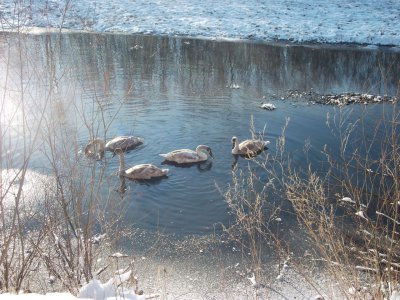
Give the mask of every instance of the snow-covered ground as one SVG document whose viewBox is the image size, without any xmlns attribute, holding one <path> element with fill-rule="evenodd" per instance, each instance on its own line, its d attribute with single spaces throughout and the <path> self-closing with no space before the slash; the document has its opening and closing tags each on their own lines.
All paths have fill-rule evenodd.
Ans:
<svg viewBox="0 0 400 300">
<path fill-rule="evenodd" d="M 166 1 L 158 0 L 83 0 L 79 1 L 69 0 L 1 0 L 0 5 L 0 19 L 3 29 L 10 28 L 18 24 L 30 27 L 64 28 L 78 30 L 89 30 L 97 32 L 111 32 L 140 33 L 161 35 L 201 37 L 223 39 L 286 40 L 296 42 L 344 43 L 400 46 L 400 0 L 317 0 L 244 0 L 205 0 L 201 1 L 189 0 Z"/>
<path fill-rule="evenodd" d="M 129 279 L 131 272 L 129 271 L 125 273 L 117 275 L 105 283 L 101 283 L 99 280 L 93 279 L 87 284 L 82 287 L 76 297 L 69 293 L 52 293 L 42 294 L 30 293 L 10 294 L 0 294 L 0 298 L 3 300 L 11 300 L 15 299 L 22 300 L 46 300 L 50 299 L 67 300 L 81 299 L 108 300 L 124 299 L 129 300 L 146 300 L 145 296 L 136 295 L 132 290 L 122 288 L 121 284 Z M 151 296 L 147 296 L 149 299 Z"/>
</svg>

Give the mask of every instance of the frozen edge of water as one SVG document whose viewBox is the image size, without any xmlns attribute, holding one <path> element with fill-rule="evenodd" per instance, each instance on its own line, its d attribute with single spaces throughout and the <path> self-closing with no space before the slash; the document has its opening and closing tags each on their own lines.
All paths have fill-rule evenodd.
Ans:
<svg viewBox="0 0 400 300">
<path fill-rule="evenodd" d="M 22 27 L 17 30 L 11 29 L 0 28 L 0 34 L 5 33 L 17 33 L 31 35 L 60 34 L 75 34 L 79 33 L 101 35 L 111 35 L 142 36 L 155 36 L 186 40 L 207 40 L 217 42 L 246 43 L 252 43 L 286 47 L 296 47 L 296 46 L 309 48 L 313 49 L 317 48 L 321 49 L 346 49 L 372 51 L 387 51 L 396 53 L 400 53 L 400 46 L 392 45 L 378 45 L 364 44 L 341 42 L 343 43 L 322 43 L 310 41 L 301 42 L 297 42 L 286 40 L 262 40 L 238 38 L 231 38 L 221 37 L 221 38 L 197 35 L 198 36 L 174 35 L 152 34 L 120 32 L 100 32 L 89 30 L 72 29 L 64 28 L 63 29 L 48 27 Z"/>
</svg>

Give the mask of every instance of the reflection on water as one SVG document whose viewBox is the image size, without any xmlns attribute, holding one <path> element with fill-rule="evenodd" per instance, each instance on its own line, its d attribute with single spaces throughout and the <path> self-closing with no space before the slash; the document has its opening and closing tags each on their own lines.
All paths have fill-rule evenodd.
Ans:
<svg viewBox="0 0 400 300">
<path fill-rule="evenodd" d="M 161 163 L 163 165 L 168 165 L 173 166 L 179 168 L 186 168 L 197 167 L 197 168 L 200 172 L 205 171 L 209 171 L 212 167 L 212 161 L 210 160 L 200 162 L 196 163 L 178 163 L 166 160 Z"/>
<path fill-rule="evenodd" d="M 359 92 L 394 95 L 397 91 L 400 54 L 383 51 L 343 48 L 315 47 L 235 43 L 164 37 L 84 34 L 76 34 L 25 36 L 22 54 L 24 69 L 25 100 L 37 120 L 39 102 L 50 97 L 53 99 L 48 108 L 55 121 L 73 139 L 77 139 L 82 149 L 93 136 L 108 140 L 118 135 L 139 135 L 145 138 L 144 145 L 126 154 L 126 166 L 149 162 L 161 167 L 163 160 L 158 154 L 181 148 L 194 149 L 199 143 L 211 146 L 215 158 L 205 163 L 182 167 L 171 164 L 168 178 L 153 182 L 136 182 L 117 178 L 118 158 L 107 154 L 105 162 L 109 178 L 130 203 L 126 213 L 126 222 L 133 223 L 142 228 L 177 233 L 201 233 L 214 231 L 214 224 L 228 222 L 229 218 L 219 188 L 225 189 L 231 181 L 232 164 L 245 169 L 249 163 L 259 176 L 263 176 L 262 169 L 251 160 L 231 156 L 231 137 L 236 136 L 242 140 L 251 137 L 250 122 L 252 115 L 256 129 L 272 142 L 267 152 L 274 154 L 276 142 L 286 117 L 290 117 L 290 125 L 286 132 L 286 145 L 296 164 L 305 163 L 303 148 L 305 140 L 312 143 L 311 159 L 318 161 L 321 156 L 320 150 L 324 144 L 334 143 L 325 124 L 327 111 L 332 113 L 336 108 L 277 99 L 289 89 L 322 93 Z M 0 39 L 0 82 L 7 82 L 7 98 L 15 107 L 7 110 L 10 116 L 16 111 L 20 98 L 18 78 L 20 78 L 19 57 L 14 55 L 17 45 L 14 35 L 2 35 Z M 47 162 L 40 150 L 32 159 L 31 168 L 42 170 Z M 258 108 L 261 101 L 272 101 L 278 108 L 274 111 L 266 111 Z M 378 114 L 381 106 L 370 106 Z M 20 127 L 16 125 L 14 129 L 16 138 Z M 355 113 L 362 107 L 355 106 Z"/>
</svg>

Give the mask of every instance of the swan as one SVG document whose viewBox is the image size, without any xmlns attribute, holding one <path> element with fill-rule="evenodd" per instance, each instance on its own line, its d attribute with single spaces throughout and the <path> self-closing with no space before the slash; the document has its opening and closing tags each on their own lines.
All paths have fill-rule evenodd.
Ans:
<svg viewBox="0 0 400 300">
<path fill-rule="evenodd" d="M 213 158 L 213 154 L 212 153 L 211 148 L 205 145 L 198 145 L 195 151 L 188 149 L 183 149 L 175 150 L 171 152 L 164 154 L 158 154 L 163 157 L 168 161 L 173 162 L 180 164 L 187 163 L 193 163 L 205 161 L 209 158 L 207 157 L 210 156 Z"/>
<path fill-rule="evenodd" d="M 130 136 L 120 136 L 113 139 L 106 143 L 101 139 L 98 138 L 93 140 L 86 145 L 84 152 L 87 157 L 98 157 L 102 158 L 104 156 L 104 152 L 107 151 L 115 152 L 116 149 L 121 149 L 125 151 L 133 149 L 140 145 L 144 143 L 144 139 L 140 137 Z"/>
<path fill-rule="evenodd" d="M 130 179 L 139 180 L 147 180 L 167 176 L 169 169 L 161 169 L 151 164 L 142 164 L 136 165 L 126 170 L 125 169 L 125 164 L 124 151 L 121 149 L 115 149 L 115 154 L 119 155 L 120 161 L 119 171 L 119 175 Z"/>
<path fill-rule="evenodd" d="M 237 155 L 243 155 L 252 156 L 256 155 L 260 152 L 266 148 L 266 146 L 271 142 L 267 141 L 249 139 L 239 143 L 237 137 L 233 136 L 231 142 L 232 140 L 232 154 Z"/>
</svg>

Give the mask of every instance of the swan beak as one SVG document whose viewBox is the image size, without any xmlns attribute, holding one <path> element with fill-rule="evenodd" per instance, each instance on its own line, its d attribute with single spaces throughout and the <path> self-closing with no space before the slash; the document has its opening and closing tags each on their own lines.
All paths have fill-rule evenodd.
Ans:
<svg viewBox="0 0 400 300">
<path fill-rule="evenodd" d="M 212 149 L 209 149 L 209 153 L 212 158 L 214 158 L 213 154 L 211 150 Z"/>
<path fill-rule="evenodd" d="M 233 141 L 232 141 L 232 148 L 233 150 L 235 146 L 235 142 Z"/>
</svg>

